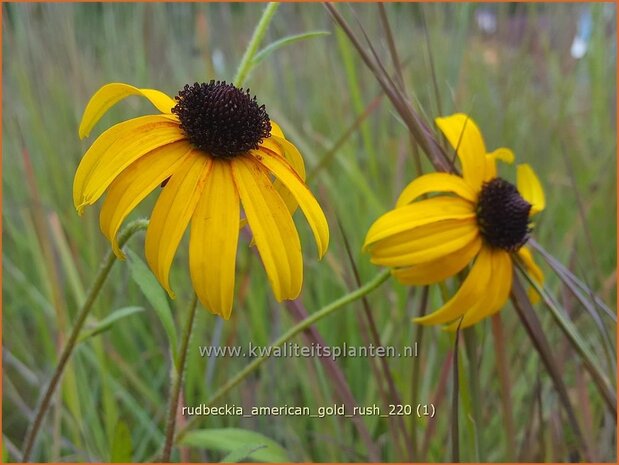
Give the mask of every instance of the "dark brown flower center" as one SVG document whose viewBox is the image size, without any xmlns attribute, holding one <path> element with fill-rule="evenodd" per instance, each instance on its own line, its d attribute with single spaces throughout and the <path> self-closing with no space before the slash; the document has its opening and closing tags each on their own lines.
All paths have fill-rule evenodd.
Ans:
<svg viewBox="0 0 619 465">
<path fill-rule="evenodd" d="M 171 111 L 180 118 L 180 126 L 193 146 L 215 157 L 231 158 L 256 148 L 261 141 L 270 136 L 271 126 L 269 117 L 263 105 L 258 105 L 256 98 L 251 96 L 248 90 L 240 89 L 231 84 L 219 81 L 210 81 L 210 83 L 187 85 L 178 93 L 176 106 Z"/>
<path fill-rule="evenodd" d="M 482 235 L 488 244 L 512 252 L 516 251 L 527 242 L 531 230 L 529 216 L 531 205 L 520 194 L 515 186 L 501 178 L 495 178 L 483 184 L 479 197 L 476 210 L 477 222 Z"/>
</svg>

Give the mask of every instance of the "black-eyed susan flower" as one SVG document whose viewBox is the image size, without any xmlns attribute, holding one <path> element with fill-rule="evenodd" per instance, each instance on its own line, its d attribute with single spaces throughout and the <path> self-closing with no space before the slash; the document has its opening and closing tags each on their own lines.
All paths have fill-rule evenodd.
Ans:
<svg viewBox="0 0 619 465">
<path fill-rule="evenodd" d="M 422 324 L 452 323 L 446 328 L 467 327 L 500 310 L 508 299 L 512 283 L 513 257 L 518 255 L 534 279 L 542 283 L 543 275 L 525 244 L 531 231 L 530 217 L 541 211 L 545 205 L 544 194 L 538 179 L 529 165 L 523 164 L 517 167 L 517 187 L 497 175 L 496 160 L 513 163 L 514 156 L 511 150 L 502 147 L 488 154 L 482 136 L 475 122 L 463 113 L 436 119 L 436 124 L 456 151 L 462 167 L 462 176 L 445 173 L 434 173 L 421 176 L 408 185 L 401 194 L 394 209 L 383 215 L 370 227 L 363 247 L 369 251 L 374 264 L 393 268 L 392 273 L 401 283 L 412 285 L 428 285 L 443 281 L 465 269 L 473 261 L 471 269 L 455 294 L 439 310 L 413 321 Z"/>
<path fill-rule="evenodd" d="M 127 96 L 139 95 L 148 99 L 161 113 L 136 118 L 117 124 L 101 134 L 83 156 L 75 176 L 73 190 L 74 204 L 79 213 L 107 193 L 100 214 L 100 227 L 118 257 L 123 258 L 116 237 L 123 220 L 145 197 L 159 186 L 163 187 L 152 212 L 145 240 L 145 254 L 148 264 L 163 287 L 174 297 L 169 281 L 169 271 L 177 249 L 186 229 L 190 223 L 189 264 L 192 283 L 201 303 L 213 313 L 229 319 L 233 303 L 237 246 L 240 227 L 247 221 L 277 301 L 299 296 L 303 277 L 303 264 L 300 240 L 291 216 L 298 206 L 303 211 L 314 235 L 321 258 L 328 247 L 329 233 L 325 215 L 305 183 L 304 161 L 296 147 L 286 139 L 281 129 L 249 93 L 230 84 L 212 82 L 185 86 L 174 100 L 160 91 L 116 83 L 105 85 L 92 97 L 85 110 L 79 130 L 80 138 L 86 137 L 96 123 L 109 108 Z M 246 218 L 241 220 L 241 206 Z"/>
</svg>

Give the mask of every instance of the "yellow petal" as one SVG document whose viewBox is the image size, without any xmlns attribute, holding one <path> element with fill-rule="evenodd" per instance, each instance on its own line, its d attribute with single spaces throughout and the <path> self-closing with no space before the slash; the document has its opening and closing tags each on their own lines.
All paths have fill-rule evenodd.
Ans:
<svg viewBox="0 0 619 465">
<path fill-rule="evenodd" d="M 277 154 L 283 157 L 285 157 L 285 155 L 284 151 L 281 147 L 281 146 L 276 143 L 273 137 L 269 137 L 258 144 L 261 149 L 265 149 Z"/>
<path fill-rule="evenodd" d="M 461 323 L 457 320 L 445 328 L 448 332 L 457 330 L 458 326 L 462 329 L 473 325 L 485 318 L 501 310 L 508 298 L 512 286 L 513 276 L 513 268 L 511 258 L 509 253 L 500 249 L 494 249 L 491 253 L 491 279 L 492 285 L 487 288 L 485 294 L 479 300 L 477 304 L 472 307 L 465 313 Z"/>
<path fill-rule="evenodd" d="M 277 123 L 272 120 L 270 120 L 271 128 L 271 134 L 278 137 L 283 138 L 285 137 L 283 132 L 281 128 Z"/>
<path fill-rule="evenodd" d="M 485 176 L 485 181 L 489 181 L 497 176 L 496 160 L 502 161 L 508 164 L 512 164 L 515 158 L 514 154 L 510 149 L 504 148 L 499 148 L 494 151 L 486 155 Z"/>
<path fill-rule="evenodd" d="M 271 138 L 281 149 L 284 153 L 284 156 L 288 161 L 298 175 L 304 180 L 306 179 L 306 173 L 304 161 L 302 156 L 296 146 L 283 137 L 279 137 L 275 135 L 272 135 Z"/>
<path fill-rule="evenodd" d="M 172 107 L 175 106 L 175 101 L 162 92 L 152 89 L 139 89 L 133 86 L 121 83 L 110 83 L 102 87 L 95 93 L 86 106 L 79 129 L 79 137 L 82 139 L 88 136 L 91 130 L 94 126 L 105 113 L 110 108 L 121 100 L 132 95 L 140 95 L 146 98 L 161 112 L 165 114 L 171 114 Z"/>
<path fill-rule="evenodd" d="M 155 276 L 173 299 L 174 295 L 169 285 L 169 271 L 177 248 L 192 216 L 205 184 L 205 180 L 211 165 L 211 158 L 195 150 L 188 155 L 163 189 L 156 203 L 147 229 L 145 241 L 145 255 L 148 263 Z"/>
<path fill-rule="evenodd" d="M 286 160 L 272 153 L 256 151 L 251 151 L 251 153 L 259 163 L 270 171 L 287 189 L 291 193 L 303 212 L 312 230 L 318 249 L 318 254 L 321 259 L 327 249 L 329 240 L 329 230 L 326 218 L 320 206 L 309 189 L 292 168 Z"/>
<path fill-rule="evenodd" d="M 532 205 L 530 214 L 533 215 L 542 211 L 545 207 L 545 197 L 543 189 L 539 180 L 532 168 L 527 164 L 521 164 L 517 166 L 517 186 L 518 190 L 524 199 Z"/>
<path fill-rule="evenodd" d="M 371 247 L 371 262 L 377 265 L 393 267 L 403 267 L 416 265 L 433 261 L 458 251 L 474 240 L 480 234 L 475 219 L 466 219 L 464 220 L 445 220 L 432 223 L 392 236 L 377 243 Z"/>
<path fill-rule="evenodd" d="M 422 195 L 433 192 L 449 192 L 454 193 L 463 198 L 472 202 L 475 202 L 477 198 L 476 192 L 460 177 L 455 175 L 444 173 L 432 173 L 418 177 L 407 186 L 402 192 L 396 203 L 396 207 L 400 207 L 412 202 Z"/>
<path fill-rule="evenodd" d="M 113 250 L 117 257 L 123 259 L 124 255 L 118 245 L 116 235 L 122 223 L 129 213 L 152 191 L 177 170 L 184 158 L 192 149 L 191 145 L 185 141 L 179 141 L 159 148 L 152 151 L 126 168 L 111 184 L 101 210 L 100 217 L 100 227 L 105 237 L 111 242 Z"/>
<path fill-rule="evenodd" d="M 501 161 L 508 164 L 512 164 L 515 160 L 515 156 L 512 150 L 504 147 L 500 147 L 487 155 L 497 160 Z"/>
<path fill-rule="evenodd" d="M 365 241 L 364 248 L 368 248 L 371 244 L 402 232 L 407 231 L 426 224 L 448 219 L 463 219 L 475 217 L 474 206 L 469 202 L 460 198 L 440 196 L 405 205 L 390 211 L 380 217 L 373 223 L 368 232 Z"/>
<path fill-rule="evenodd" d="M 231 316 L 234 294 L 236 254 L 238 241 L 240 214 L 239 197 L 233 180 L 229 161 L 214 159 L 205 186 L 191 220 L 190 253 L 190 269 L 193 286 L 201 303 L 210 311 L 221 316 L 227 320 Z"/>
<path fill-rule="evenodd" d="M 473 120 L 467 115 L 459 113 L 446 117 L 440 117 L 435 119 L 436 124 L 443 133 L 458 155 L 461 162 L 464 179 L 476 192 L 480 190 L 484 179 L 486 148 L 481 133 Z"/>
<path fill-rule="evenodd" d="M 152 115 L 130 120 L 116 125 L 106 131 L 96 139 L 81 160 L 75 175 L 73 189 L 74 204 L 80 214 L 84 207 L 93 203 L 101 196 L 112 181 L 129 165 L 144 155 L 159 147 L 185 138 L 177 123 L 164 116 Z"/>
<path fill-rule="evenodd" d="M 530 250 L 528 247 L 523 247 L 518 250 L 518 255 L 523 261 L 528 271 L 533 279 L 540 285 L 544 283 L 544 275 L 542 270 L 536 263 Z"/>
<path fill-rule="evenodd" d="M 276 190 L 280 195 L 286 204 L 292 215 L 295 212 L 298 206 L 294 196 L 285 186 L 280 180 L 276 179 L 274 183 L 274 186 Z M 285 152 L 280 145 L 276 143 L 273 137 L 264 140 L 258 145 L 261 151 L 278 155 L 285 158 Z M 302 180 L 305 180 L 304 176 Z M 304 166 L 303 171 L 304 173 Z"/>
<path fill-rule="evenodd" d="M 237 157 L 232 160 L 232 171 L 237 190 L 240 196 L 245 213 L 268 277 L 277 300 L 294 299 L 299 295 L 301 289 L 303 276 L 303 267 L 300 240 L 289 211 L 281 198 L 274 188 L 267 174 L 260 164 L 250 157 Z"/>
<path fill-rule="evenodd" d="M 481 247 L 482 241 L 480 236 L 475 236 L 473 240 L 462 248 L 445 256 L 429 262 L 420 264 L 410 267 L 396 269 L 392 271 L 393 276 L 401 283 L 409 285 L 427 285 L 440 282 L 460 272 L 477 254 Z"/>
<path fill-rule="evenodd" d="M 491 285 L 491 272 L 492 268 L 491 263 L 491 250 L 483 246 L 471 270 L 462 284 L 453 297 L 440 308 L 427 316 L 413 319 L 413 322 L 426 325 L 444 323 L 454 320 L 467 312 L 485 298 L 486 293 Z"/>
<path fill-rule="evenodd" d="M 530 250 L 526 247 L 522 247 L 518 252 L 518 255 L 522 260 L 528 272 L 533 280 L 537 282 L 541 286 L 544 282 L 544 276 L 543 272 L 540 267 L 536 263 Z M 535 304 L 541 300 L 541 296 L 533 286 L 529 286 L 528 291 L 529 299 Z"/>
<path fill-rule="evenodd" d="M 274 135 L 265 141 L 264 142 L 264 147 L 269 149 L 273 144 L 277 147 L 270 150 L 283 156 L 303 181 L 306 179 L 306 173 L 304 161 L 298 149 L 291 143 L 284 138 Z M 291 214 L 295 212 L 298 206 L 297 202 L 294 196 L 279 179 L 276 179 L 274 183 L 275 188 L 282 198 Z M 267 141 L 270 143 L 267 145 Z"/>
<path fill-rule="evenodd" d="M 485 157 L 485 170 L 484 181 L 486 182 L 491 180 L 497 177 L 497 171 L 496 162 L 495 158 L 487 154 Z"/>
</svg>

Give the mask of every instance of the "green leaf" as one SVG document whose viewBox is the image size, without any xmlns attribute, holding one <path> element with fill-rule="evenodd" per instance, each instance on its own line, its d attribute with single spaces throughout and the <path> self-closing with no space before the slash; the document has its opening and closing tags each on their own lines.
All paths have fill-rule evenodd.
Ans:
<svg viewBox="0 0 619 465">
<path fill-rule="evenodd" d="M 259 446 L 249 445 L 236 450 L 231 452 L 222 459 L 219 463 L 238 463 L 251 456 L 255 452 L 266 447 L 265 445 Z"/>
<path fill-rule="evenodd" d="M 93 327 L 89 329 L 85 329 L 79 337 L 78 342 L 82 342 L 87 339 L 97 335 L 109 329 L 113 324 L 122 319 L 139 312 L 144 311 L 144 308 L 136 306 L 130 306 L 118 309 L 109 314 L 107 317 L 101 320 Z"/>
<path fill-rule="evenodd" d="M 327 31 L 312 31 L 306 33 L 288 36 L 278 40 L 268 45 L 258 52 L 255 55 L 252 60 L 252 67 L 254 67 L 260 63 L 275 51 L 285 46 L 300 40 L 327 35 L 331 34 Z"/>
<path fill-rule="evenodd" d="M 182 444 L 205 449 L 231 453 L 248 449 L 249 453 L 245 458 L 263 462 L 274 462 L 278 463 L 291 461 L 286 452 L 281 446 L 271 439 L 259 433 L 247 430 L 235 428 L 225 428 L 221 429 L 205 429 L 192 431 L 186 434 L 181 441 Z"/>
<path fill-rule="evenodd" d="M 9 455 L 7 450 L 6 447 L 6 440 L 5 440 L 3 441 L 2 442 L 2 463 L 8 463 L 9 459 Z"/>
<path fill-rule="evenodd" d="M 124 421 L 120 420 L 116 425 L 114 436 L 111 443 L 110 460 L 113 463 L 132 463 L 132 441 L 130 432 L 128 427 Z"/>
<path fill-rule="evenodd" d="M 139 287 L 144 295 L 152 306 L 161 322 L 168 337 L 169 344 L 176 360 L 177 342 L 177 334 L 171 309 L 168 302 L 165 292 L 147 266 L 134 251 L 127 248 L 127 261 L 132 277 Z"/>
</svg>

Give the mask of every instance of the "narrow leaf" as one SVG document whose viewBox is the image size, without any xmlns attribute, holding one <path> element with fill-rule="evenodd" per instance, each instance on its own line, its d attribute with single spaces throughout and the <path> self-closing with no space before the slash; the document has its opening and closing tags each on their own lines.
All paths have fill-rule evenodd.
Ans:
<svg viewBox="0 0 619 465">
<path fill-rule="evenodd" d="M 176 359 L 177 338 L 177 334 L 171 309 L 168 302 L 165 292 L 147 266 L 134 251 L 127 248 L 127 261 L 133 279 L 138 285 L 144 295 L 152 306 L 161 322 L 168 337 L 170 346 L 174 355 L 174 359 Z"/>
<path fill-rule="evenodd" d="M 113 463 L 132 463 L 132 441 L 130 432 L 128 427 L 124 421 L 120 420 L 116 425 L 114 436 L 111 443 L 110 460 Z"/>
<path fill-rule="evenodd" d="M 582 293 L 590 297 L 592 302 L 604 311 L 606 315 L 616 323 L 617 319 L 616 315 L 612 309 L 602 301 L 602 299 L 595 294 L 592 289 L 579 279 L 568 269 L 535 241 L 531 239 L 530 244 L 536 251 L 540 253 L 547 263 L 560 278 L 563 282 L 585 307 L 591 313 L 591 307 L 585 304 L 583 296 L 578 290 L 580 289 Z"/>
<path fill-rule="evenodd" d="M 267 446 L 256 446 L 250 445 L 252 446 L 246 446 L 231 452 L 222 459 L 219 463 L 236 463 L 241 462 L 245 459 L 251 456 L 251 454 Z"/>
<path fill-rule="evenodd" d="M 252 61 L 252 67 L 254 67 L 260 63 L 274 52 L 279 49 L 285 46 L 304 39 L 328 35 L 331 34 L 327 31 L 313 31 L 296 35 L 291 35 L 278 40 L 268 45 L 258 52 L 257 52 Z"/>
<path fill-rule="evenodd" d="M 595 360 L 592 356 L 587 344 L 578 331 L 574 323 L 570 320 L 558 309 L 558 305 L 549 293 L 536 282 L 522 269 L 521 270 L 524 276 L 542 297 L 544 302 L 555 320 L 575 350 L 581 357 L 583 362 L 599 389 L 611 413 L 617 411 L 617 401 L 616 396 L 610 386 L 610 383 L 603 371 L 597 364 Z"/>
<path fill-rule="evenodd" d="M 554 384 L 555 388 L 564 407 L 570 424 L 575 435 L 577 436 L 580 448 L 583 450 L 583 437 L 577 419 L 576 415 L 563 380 L 562 373 L 554 358 L 550 344 L 544 333 L 542 326 L 522 284 L 517 274 L 514 274 L 511 299 L 523 325 L 526 330 L 546 369 Z"/>
<path fill-rule="evenodd" d="M 139 312 L 144 311 L 143 307 L 133 306 L 129 306 L 118 309 L 112 312 L 105 318 L 99 321 L 95 326 L 83 331 L 78 340 L 78 342 L 82 342 L 103 332 L 111 328 L 112 325 L 120 320 Z"/>
<path fill-rule="evenodd" d="M 255 461 L 280 463 L 290 461 L 286 452 L 281 446 L 271 439 L 261 434 L 248 430 L 233 428 L 224 428 L 222 429 L 205 429 L 192 431 L 186 434 L 181 440 L 181 444 L 200 448 L 228 453 L 239 450 L 241 447 L 256 449 L 246 457 Z"/>
</svg>

